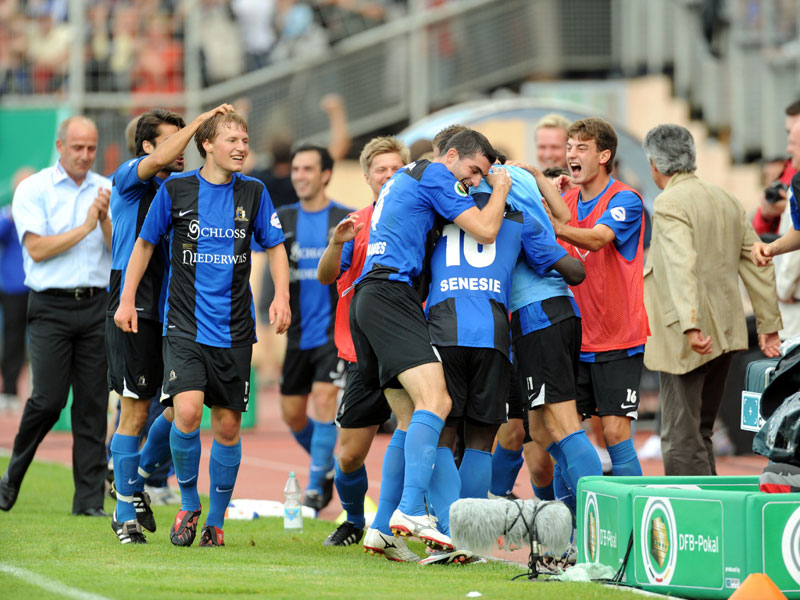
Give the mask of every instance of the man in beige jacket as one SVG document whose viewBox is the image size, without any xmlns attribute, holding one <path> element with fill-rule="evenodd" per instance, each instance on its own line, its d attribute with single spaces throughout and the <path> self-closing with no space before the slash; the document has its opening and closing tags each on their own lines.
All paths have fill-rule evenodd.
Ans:
<svg viewBox="0 0 800 600">
<path fill-rule="evenodd" d="M 700 180 L 696 175 L 695 144 L 690 132 L 678 125 L 660 125 L 647 133 L 643 146 L 650 161 L 653 180 L 663 191 L 654 202 L 652 241 L 645 269 L 644 285 L 645 303 L 652 333 L 646 344 L 644 363 L 650 369 L 659 372 L 662 415 L 662 450 L 666 475 L 708 475 L 716 473 L 711 437 L 715 418 L 720 405 L 733 351 L 747 349 L 747 333 L 739 286 L 739 277 L 744 282 L 756 316 L 759 344 L 765 356 L 778 357 L 781 322 L 777 303 L 773 268 L 760 269 L 749 261 L 750 248 L 759 240 L 738 200 L 721 188 Z"/>
</svg>

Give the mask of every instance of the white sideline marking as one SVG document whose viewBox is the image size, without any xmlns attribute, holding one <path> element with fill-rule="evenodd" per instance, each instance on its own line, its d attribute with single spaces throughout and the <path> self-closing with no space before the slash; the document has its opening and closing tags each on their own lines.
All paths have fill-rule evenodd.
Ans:
<svg viewBox="0 0 800 600">
<path fill-rule="evenodd" d="M 6 573 L 22 580 L 27 583 L 51 592 L 57 594 L 78 600 L 109 600 L 107 597 L 95 594 L 78 589 L 70 587 L 60 582 L 48 578 L 31 571 L 8 564 L 0 563 L 0 572 Z"/>
</svg>

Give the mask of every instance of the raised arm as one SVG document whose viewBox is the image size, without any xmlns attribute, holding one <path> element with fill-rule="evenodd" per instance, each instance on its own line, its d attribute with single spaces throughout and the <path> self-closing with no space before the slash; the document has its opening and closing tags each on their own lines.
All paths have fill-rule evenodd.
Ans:
<svg viewBox="0 0 800 600">
<path fill-rule="evenodd" d="M 469 208 L 454 219 L 455 224 L 465 231 L 469 233 L 481 244 L 490 244 L 494 242 L 501 225 L 507 196 L 512 184 L 511 178 L 506 169 L 492 169 L 486 177 L 487 182 L 491 185 L 492 191 L 488 203 L 481 209 L 474 207 Z"/>
<path fill-rule="evenodd" d="M 338 277 L 340 272 L 342 248 L 346 242 L 354 239 L 358 232 L 362 230 L 365 224 L 357 222 L 355 216 L 351 214 L 338 223 L 335 229 L 330 241 L 318 263 L 317 279 L 321 284 L 326 285 L 332 284 Z"/>
<path fill-rule="evenodd" d="M 513 162 L 507 164 L 513 164 L 528 171 L 535 179 L 538 187 L 543 197 L 547 207 L 553 220 L 563 224 L 569 223 L 571 219 L 571 214 L 569 209 L 559 192 L 547 177 L 537 168 L 530 165 Z"/>
<path fill-rule="evenodd" d="M 144 181 L 150 179 L 175 161 L 183 152 L 202 123 L 216 114 L 225 114 L 235 109 L 229 104 L 223 104 L 198 116 L 192 122 L 169 137 L 157 146 L 154 151 L 141 160 L 137 167 L 137 174 L 140 180 Z"/>
</svg>

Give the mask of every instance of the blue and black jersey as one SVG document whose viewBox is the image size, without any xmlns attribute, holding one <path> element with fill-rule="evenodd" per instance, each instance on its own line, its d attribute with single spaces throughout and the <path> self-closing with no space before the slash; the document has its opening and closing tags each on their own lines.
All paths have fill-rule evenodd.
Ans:
<svg viewBox="0 0 800 600">
<path fill-rule="evenodd" d="M 227 184 L 211 184 L 196 170 L 167 179 L 157 192 L 139 236 L 151 244 L 157 244 L 163 235 L 169 234 L 169 271 L 164 322 L 164 335 L 187 337 L 199 343 L 217 347 L 242 346 L 256 342 L 254 311 L 249 281 L 251 236 L 265 248 L 271 248 L 284 241 L 281 224 L 263 183 L 236 172 Z"/>
<path fill-rule="evenodd" d="M 146 181 L 140 180 L 137 173 L 139 163 L 146 157 L 142 156 L 123 163 L 112 176 L 112 191 L 110 199 L 110 210 L 112 222 L 112 264 L 110 276 L 110 291 L 107 315 L 113 316 L 119 306 L 120 297 L 124 286 L 127 264 L 151 203 L 163 180 L 156 176 Z M 137 289 L 135 304 L 139 318 L 163 321 L 163 305 L 166 292 L 165 279 L 167 256 L 166 242 L 156 244 L 152 258 Z"/>
<path fill-rule="evenodd" d="M 524 262 L 537 273 L 544 274 L 559 260 L 568 254 L 531 215 L 508 207 L 495 242 L 491 244 L 481 244 L 453 223 L 444 226 L 442 236 L 434 248 L 431 261 L 431 285 L 426 308 L 431 340 L 434 345 L 494 348 L 509 356 L 510 335 L 508 309 L 514 270 L 518 260 Z"/>
<path fill-rule="evenodd" d="M 444 164 L 421 160 L 405 166 L 383 185 L 371 219 L 367 255 L 362 275 L 356 283 L 366 279 L 387 279 L 412 284 L 422 271 L 428 232 L 432 229 L 437 213 L 450 222 L 474 205 L 465 188 Z"/>
<path fill-rule="evenodd" d="M 305 211 L 299 203 L 279 208 L 278 213 L 283 229 L 290 270 L 290 303 L 292 318 L 288 333 L 287 348 L 307 350 L 333 343 L 333 339 L 337 294 L 336 285 L 321 285 L 317 279 L 318 264 L 336 225 L 353 210 L 335 202 L 331 202 L 322 210 L 314 212 Z"/>
<path fill-rule="evenodd" d="M 533 268 L 527 261 L 520 259 L 516 263 L 511 291 L 509 310 L 513 313 L 512 324 L 512 334 L 514 339 L 549 326 L 571 317 L 579 317 L 580 313 L 569 286 L 558 272 L 553 270 L 542 273 Z M 542 204 L 542 196 L 535 179 L 529 172 L 517 166 L 501 165 L 494 165 L 494 168 L 506 168 L 512 180 L 512 186 L 506 201 L 513 209 L 522 211 L 531 216 L 546 232 L 552 245 L 557 243 L 551 221 Z M 478 187 L 472 188 L 470 192 L 478 203 L 485 202 L 493 190 L 484 178 Z"/>
</svg>

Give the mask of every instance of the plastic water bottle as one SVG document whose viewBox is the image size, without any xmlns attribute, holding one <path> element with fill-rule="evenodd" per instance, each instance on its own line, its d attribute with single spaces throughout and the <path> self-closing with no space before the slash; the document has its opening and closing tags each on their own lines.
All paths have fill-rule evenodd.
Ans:
<svg viewBox="0 0 800 600">
<path fill-rule="evenodd" d="M 290 472 L 287 482 L 284 489 L 285 500 L 284 505 L 284 528 L 286 532 L 302 532 L 303 525 L 303 521 L 301 501 L 301 489 L 294 472 Z"/>
</svg>

